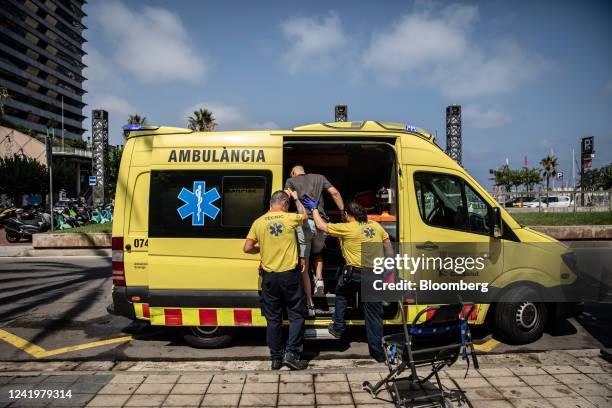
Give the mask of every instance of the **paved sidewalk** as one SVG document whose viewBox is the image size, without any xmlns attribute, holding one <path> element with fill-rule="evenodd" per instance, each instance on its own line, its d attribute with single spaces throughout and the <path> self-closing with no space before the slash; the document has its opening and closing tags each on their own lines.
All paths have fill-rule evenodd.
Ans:
<svg viewBox="0 0 612 408">
<path fill-rule="evenodd" d="M 0 363 L 0 407 L 19 407 L 52 406 L 123 407 L 280 407 L 289 406 L 312 407 L 390 407 L 388 394 L 384 390 L 376 400 L 360 389 L 363 380 L 374 381 L 384 374 L 385 367 L 368 360 L 348 360 L 314 360 L 310 369 L 303 372 L 271 372 L 264 361 L 198 362 L 60 362 Z M 481 370 L 471 369 L 464 379 L 466 364 L 459 363 L 443 372 L 443 382 L 448 388 L 461 390 L 475 408 L 484 407 L 488 408 L 597 407 L 612 407 L 612 365 L 599 357 L 599 350 L 581 350 L 480 356 Z M 10 390 L 42 390 L 71 391 L 71 398 L 10 399 Z"/>
</svg>

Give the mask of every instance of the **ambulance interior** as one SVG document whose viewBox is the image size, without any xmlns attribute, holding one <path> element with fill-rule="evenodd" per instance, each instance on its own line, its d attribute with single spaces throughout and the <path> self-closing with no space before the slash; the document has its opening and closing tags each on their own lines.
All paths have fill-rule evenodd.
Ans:
<svg viewBox="0 0 612 408">
<path fill-rule="evenodd" d="M 294 165 L 299 164 L 305 168 L 306 173 L 316 173 L 324 175 L 341 194 L 345 203 L 354 198 L 365 207 L 368 213 L 368 218 L 379 222 L 389 234 L 392 241 L 397 241 L 398 234 L 397 175 L 397 163 L 394 147 L 388 143 L 377 141 L 366 142 L 362 141 L 335 141 L 306 140 L 285 142 L 283 176 L 287 179 Z M 325 286 L 325 297 L 314 297 L 317 318 L 328 318 L 333 311 L 336 285 L 340 269 L 344 263 L 337 238 L 327 237 L 325 248 L 322 253 L 324 265 L 323 277 Z M 332 222 L 342 222 L 340 211 L 329 194 L 324 191 L 323 196 L 326 212 Z M 358 296 L 348 302 L 347 317 L 362 318 Z M 385 307 L 385 317 L 393 316 L 396 310 L 395 305 Z M 310 276 L 314 277 L 313 260 L 311 256 L 311 268 Z"/>
</svg>

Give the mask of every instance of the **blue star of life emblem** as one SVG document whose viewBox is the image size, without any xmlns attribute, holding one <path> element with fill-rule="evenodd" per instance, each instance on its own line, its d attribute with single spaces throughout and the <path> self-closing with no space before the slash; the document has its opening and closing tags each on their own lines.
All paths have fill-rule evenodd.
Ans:
<svg viewBox="0 0 612 408">
<path fill-rule="evenodd" d="M 182 219 L 192 216 L 192 226 L 205 226 L 205 215 L 215 220 L 221 210 L 212 203 L 221 197 L 216 187 L 206 191 L 206 181 L 193 181 L 193 192 L 183 187 L 177 197 L 185 203 L 176 210 Z"/>
<path fill-rule="evenodd" d="M 274 223 L 269 225 L 268 224 L 269 233 L 272 235 L 276 236 L 276 237 L 282 233 L 284 228 L 282 223 Z"/>
<path fill-rule="evenodd" d="M 373 228 L 369 227 L 367 227 L 363 229 L 363 231 L 364 235 L 368 238 L 372 238 L 375 236 L 375 232 Z"/>
</svg>

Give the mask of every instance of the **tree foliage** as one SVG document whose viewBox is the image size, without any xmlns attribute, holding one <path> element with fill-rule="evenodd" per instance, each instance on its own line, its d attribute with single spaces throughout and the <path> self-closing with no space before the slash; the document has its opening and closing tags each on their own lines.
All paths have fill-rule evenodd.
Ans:
<svg viewBox="0 0 612 408">
<path fill-rule="evenodd" d="M 105 196 L 110 202 L 110 198 L 114 197 L 116 189 L 117 180 L 118 180 L 119 169 L 123 148 L 117 147 L 109 147 L 106 158 L 105 167 L 106 171 L 105 190 Z"/>
<path fill-rule="evenodd" d="M 76 196 L 76 191 L 77 177 L 76 166 L 74 162 L 60 158 L 56 158 L 54 161 L 52 171 L 53 184 L 54 196 L 56 196 L 60 190 L 65 190 L 68 197 L 72 197 Z"/>
<path fill-rule="evenodd" d="M 188 128 L 195 131 L 213 131 L 217 124 L 214 117 L 212 112 L 206 109 L 201 109 L 194 111 L 193 116 L 188 117 Z"/>
<path fill-rule="evenodd" d="M 510 192 L 513 186 L 517 192 L 519 186 L 524 185 L 527 191 L 532 191 L 534 186 L 535 185 L 540 183 L 542 179 L 539 170 L 535 168 L 530 168 L 524 167 L 519 170 L 512 169 L 506 165 L 498 169 L 489 170 L 495 185 L 503 187 L 505 191 Z"/>
<path fill-rule="evenodd" d="M 141 117 L 137 114 L 135 114 L 129 116 L 127 122 L 129 124 L 138 124 L 142 125 L 146 124 L 146 117 Z"/>
<path fill-rule="evenodd" d="M 34 159 L 15 154 L 12 157 L 0 158 L 0 193 L 5 194 L 11 198 L 15 204 L 21 203 L 21 196 L 25 194 L 41 194 L 44 196 L 48 190 L 48 175 L 47 168 Z"/>
<path fill-rule="evenodd" d="M 549 189 L 550 178 L 556 176 L 558 165 L 559 167 L 558 160 L 555 156 L 549 155 L 540 160 L 540 164 L 542 167 L 542 175 L 546 181 L 546 190 L 550 190 Z"/>
<path fill-rule="evenodd" d="M 612 189 L 612 162 L 606 166 L 596 169 L 589 169 L 585 171 L 584 176 L 584 185 L 585 189 L 590 190 L 599 190 L 601 189 L 605 190 Z"/>
</svg>

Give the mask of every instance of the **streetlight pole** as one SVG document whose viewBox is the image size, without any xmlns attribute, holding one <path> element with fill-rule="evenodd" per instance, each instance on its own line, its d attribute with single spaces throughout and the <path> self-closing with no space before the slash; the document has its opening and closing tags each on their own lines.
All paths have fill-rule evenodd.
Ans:
<svg viewBox="0 0 612 408">
<path fill-rule="evenodd" d="M 61 97 L 61 123 L 62 127 L 61 131 L 62 141 L 62 151 L 64 151 L 64 99 L 62 94 Z"/>
<path fill-rule="evenodd" d="M 47 128 L 47 132 L 45 140 L 45 144 L 47 156 L 47 162 L 49 174 L 49 206 L 51 219 L 50 224 L 51 233 L 54 231 L 54 222 L 53 199 L 53 193 L 52 182 L 53 184 L 52 175 L 52 148 L 53 142 L 54 130 L 52 127 L 51 129 Z"/>
</svg>

